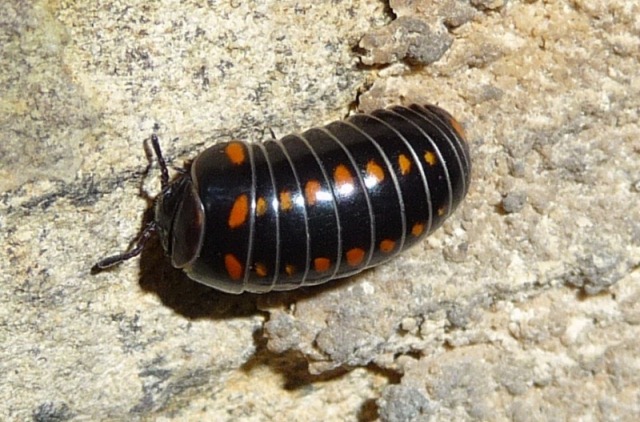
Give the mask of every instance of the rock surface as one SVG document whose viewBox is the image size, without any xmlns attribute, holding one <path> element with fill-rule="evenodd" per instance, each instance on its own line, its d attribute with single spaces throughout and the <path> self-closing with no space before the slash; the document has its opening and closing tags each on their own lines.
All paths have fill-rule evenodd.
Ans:
<svg viewBox="0 0 640 422">
<path fill-rule="evenodd" d="M 8 0 L 0 20 L 0 87 L 0 239 L 3 245 L 0 263 L 0 420 L 20 420 L 294 420 L 634 420 L 640 412 L 640 147 L 638 116 L 640 108 L 640 2 L 619 0 L 515 1 L 403 0 L 384 2 L 219 1 L 86 3 Z M 278 136 L 343 117 L 355 107 L 364 112 L 394 103 L 435 102 L 457 116 L 467 130 L 474 166 L 472 190 L 458 212 L 428 240 L 388 264 L 349 279 L 311 289 L 278 294 L 227 296 L 193 282 L 167 264 L 156 241 L 137 259 L 97 276 L 89 273 L 95 260 L 122 249 L 140 231 L 158 186 L 156 165 L 150 167 L 142 143 L 157 123 L 167 158 L 177 166 L 214 141 L 240 138 L 261 141 L 272 128 Z"/>
</svg>

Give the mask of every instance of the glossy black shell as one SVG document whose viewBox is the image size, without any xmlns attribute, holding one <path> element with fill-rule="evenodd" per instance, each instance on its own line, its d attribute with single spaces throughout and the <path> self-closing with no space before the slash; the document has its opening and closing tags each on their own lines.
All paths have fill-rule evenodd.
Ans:
<svg viewBox="0 0 640 422">
<path fill-rule="evenodd" d="M 445 111 L 433 105 L 397 106 L 367 114 L 358 114 L 322 127 L 262 143 L 247 143 L 239 141 L 218 144 L 197 155 L 189 170 L 165 189 L 156 206 L 156 221 L 163 244 L 175 267 L 182 268 L 192 279 L 223 291 L 233 293 L 287 290 L 313 285 L 353 274 L 386 261 L 419 241 L 442 224 L 464 198 L 469 188 L 471 161 L 461 126 Z"/>
</svg>

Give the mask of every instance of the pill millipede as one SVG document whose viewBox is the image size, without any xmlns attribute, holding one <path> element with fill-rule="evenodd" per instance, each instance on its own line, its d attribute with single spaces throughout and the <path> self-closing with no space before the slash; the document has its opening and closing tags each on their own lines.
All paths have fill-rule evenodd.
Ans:
<svg viewBox="0 0 640 422">
<path fill-rule="evenodd" d="M 150 138 L 161 169 L 162 190 L 155 201 L 155 217 L 146 227 L 131 250 L 102 260 L 93 267 L 97 272 L 139 255 L 147 240 L 156 232 L 173 267 L 183 270 L 191 279 L 225 292 L 238 294 L 246 291 L 258 293 L 315 285 L 352 275 L 385 262 L 418 242 L 441 225 L 462 201 L 469 189 L 471 161 L 462 126 L 449 114 L 438 106 L 413 104 L 409 106 L 395 106 L 365 114 L 355 114 L 343 120 L 261 143 L 234 141 L 218 143 L 203 151 L 171 181 L 156 134 Z"/>
</svg>

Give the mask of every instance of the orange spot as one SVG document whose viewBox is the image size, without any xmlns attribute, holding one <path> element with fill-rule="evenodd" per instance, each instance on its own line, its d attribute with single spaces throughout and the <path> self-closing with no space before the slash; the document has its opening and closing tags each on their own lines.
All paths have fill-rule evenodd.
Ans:
<svg viewBox="0 0 640 422">
<path fill-rule="evenodd" d="M 444 206 L 442 207 L 437 210 L 438 216 L 443 216 L 446 212 L 446 207 Z"/>
<path fill-rule="evenodd" d="M 411 232 L 415 237 L 419 236 L 423 233 L 424 229 L 424 224 L 420 223 L 416 223 L 412 228 Z"/>
<path fill-rule="evenodd" d="M 435 154 L 434 153 L 430 151 L 426 151 L 424 155 L 425 162 L 429 164 L 430 166 L 434 166 L 437 162 L 437 158 Z"/>
<path fill-rule="evenodd" d="M 236 165 L 242 164 L 245 160 L 245 155 L 244 148 L 242 144 L 238 142 L 232 142 L 227 145 L 225 149 L 225 153 L 231 162 Z"/>
<path fill-rule="evenodd" d="M 232 254 L 226 254 L 224 257 L 225 267 L 229 275 L 232 280 L 239 280 L 243 275 L 243 266 L 236 257 Z"/>
<path fill-rule="evenodd" d="M 380 249 L 383 253 L 387 253 L 391 252 L 394 248 L 395 246 L 395 241 L 389 239 L 385 239 L 380 242 Z"/>
<path fill-rule="evenodd" d="M 286 191 L 282 191 L 280 194 L 280 206 L 281 210 L 286 211 L 288 211 L 292 209 L 293 203 L 292 205 L 292 200 L 290 192 Z"/>
<path fill-rule="evenodd" d="M 330 267 L 331 263 L 330 259 L 322 257 L 320 257 L 314 259 L 314 265 L 315 271 L 319 272 L 323 272 L 327 271 Z"/>
<path fill-rule="evenodd" d="M 363 260 L 365 255 L 365 251 L 362 249 L 358 248 L 354 248 L 349 250 L 346 254 L 347 262 L 350 266 L 358 266 Z"/>
<path fill-rule="evenodd" d="M 255 271 L 258 276 L 260 277 L 264 277 L 268 274 L 267 267 L 262 263 L 255 263 L 254 266 Z"/>
<path fill-rule="evenodd" d="M 455 131 L 461 138 L 466 139 L 466 134 L 462 126 L 457 120 L 452 117 L 451 117 L 449 122 L 451 126 Z"/>
<path fill-rule="evenodd" d="M 334 171 L 334 180 L 338 187 L 342 185 L 353 184 L 353 177 L 348 169 L 345 165 L 341 164 L 336 167 Z"/>
<path fill-rule="evenodd" d="M 263 197 L 259 197 L 257 201 L 256 206 L 256 215 L 259 217 L 265 214 L 267 209 L 267 205 L 265 200 Z"/>
<path fill-rule="evenodd" d="M 285 272 L 288 276 L 292 276 L 295 272 L 295 268 L 293 265 L 289 264 L 288 264 L 286 265 L 285 266 Z"/>
<path fill-rule="evenodd" d="M 247 218 L 248 210 L 248 199 L 247 195 L 239 195 L 236 199 L 229 215 L 228 222 L 228 226 L 232 229 L 236 228 L 244 224 Z"/>
<path fill-rule="evenodd" d="M 402 154 L 398 157 L 398 162 L 402 176 L 408 174 L 411 170 L 411 162 L 407 157 L 406 155 Z"/>
<path fill-rule="evenodd" d="M 367 165 L 366 169 L 368 177 L 374 178 L 378 183 L 383 181 L 385 177 L 384 170 L 373 160 L 372 160 L 367 163 Z"/>
<path fill-rule="evenodd" d="M 315 205 L 317 198 L 317 194 L 321 189 L 320 183 L 316 180 L 311 180 L 306 183 L 305 188 L 305 195 L 308 205 Z"/>
</svg>

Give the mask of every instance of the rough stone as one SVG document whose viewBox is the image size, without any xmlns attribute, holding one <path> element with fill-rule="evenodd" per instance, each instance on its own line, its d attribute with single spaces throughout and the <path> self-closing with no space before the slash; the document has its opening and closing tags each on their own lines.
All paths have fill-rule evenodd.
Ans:
<svg viewBox="0 0 640 422">
<path fill-rule="evenodd" d="M 362 62 L 367 65 L 386 64 L 406 60 L 412 64 L 426 65 L 436 61 L 448 50 L 452 43 L 452 39 L 443 26 L 433 30 L 426 21 L 413 17 L 399 17 L 390 24 L 374 32 L 369 33 L 362 38 L 359 45 L 366 53 L 362 57 Z"/>
<path fill-rule="evenodd" d="M 429 402 L 423 394 L 415 388 L 407 387 L 400 385 L 391 385 L 385 389 L 382 396 L 378 401 L 378 405 L 380 409 L 380 420 L 387 422 L 425 422 L 429 420 Z"/>
<path fill-rule="evenodd" d="M 502 207 L 505 212 L 510 214 L 512 213 L 516 213 L 522 210 L 526 202 L 526 194 L 519 192 L 510 192 L 503 198 L 502 203 Z"/>
<path fill-rule="evenodd" d="M 263 0 L 248 2 L 25 2 L 9 0 L 0 18 L 0 111 L 0 304 L 0 420 L 13 420 L 361 420 L 419 418 L 438 420 L 636 420 L 638 413 L 640 326 L 640 215 L 638 188 L 640 81 L 637 70 L 640 59 L 640 4 L 622 0 L 510 1 L 398 0 L 388 2 L 312 2 Z M 436 102 L 457 117 L 467 133 L 474 164 L 471 191 L 459 210 L 431 237 L 391 262 L 360 275 L 326 285 L 288 293 L 230 296 L 202 287 L 168 265 L 156 241 L 139 258 L 99 275 L 89 274 L 95 260 L 125 247 L 147 220 L 143 215 L 158 187 L 158 178 L 141 145 L 157 123 L 167 158 L 177 167 L 212 142 L 240 138 L 261 141 L 271 127 L 279 136 L 337 119 L 353 111 L 411 102 Z M 360 54 L 371 58 L 372 66 L 361 66 Z M 373 40 L 369 47 L 359 49 L 361 40 Z"/>
</svg>

